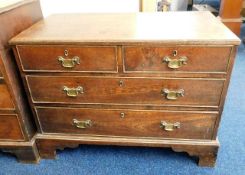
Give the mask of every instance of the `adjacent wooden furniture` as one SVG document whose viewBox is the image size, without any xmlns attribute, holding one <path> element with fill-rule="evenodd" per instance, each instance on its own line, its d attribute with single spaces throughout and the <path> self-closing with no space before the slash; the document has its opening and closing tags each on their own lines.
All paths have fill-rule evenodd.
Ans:
<svg viewBox="0 0 245 175">
<path fill-rule="evenodd" d="M 14 153 L 21 162 L 36 162 L 39 160 L 39 156 L 33 136 L 36 134 L 36 128 L 34 124 L 28 103 L 18 71 L 12 50 L 7 43 L 9 39 L 30 26 L 42 18 L 39 1 L 29 0 L 27 1 L 17 1 L 13 4 L 6 1 L 6 6 L 0 5 L 0 22 L 1 26 L 0 33 L 0 149 L 9 152 Z"/>
<path fill-rule="evenodd" d="M 243 0 L 221 0 L 220 10 L 219 13 L 219 17 L 220 17 L 222 22 L 228 27 L 236 34 L 239 36 L 240 35 L 242 20 L 241 16 L 242 6 Z"/>
<path fill-rule="evenodd" d="M 214 166 L 219 145 L 217 137 L 217 132 L 236 52 L 236 47 L 241 42 L 237 37 L 209 12 L 168 12 L 170 13 L 108 14 L 75 14 L 53 15 L 39 22 L 15 37 L 10 42 L 15 52 L 15 56 L 38 128 L 37 141 L 39 151 L 41 158 L 55 158 L 55 149 L 61 149 L 65 147 L 75 147 L 81 144 L 169 147 L 176 151 L 184 151 L 193 156 L 199 156 L 199 166 Z M 182 21 L 183 25 L 174 21 Z"/>
</svg>

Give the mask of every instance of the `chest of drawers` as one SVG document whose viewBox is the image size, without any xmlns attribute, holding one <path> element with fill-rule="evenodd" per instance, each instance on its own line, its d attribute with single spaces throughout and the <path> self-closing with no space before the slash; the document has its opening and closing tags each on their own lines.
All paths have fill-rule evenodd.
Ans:
<svg viewBox="0 0 245 175">
<path fill-rule="evenodd" d="M 35 142 L 34 136 L 36 132 L 36 128 L 32 117 L 30 109 L 25 93 L 21 79 L 19 75 L 18 71 L 12 50 L 8 44 L 8 40 L 33 24 L 42 18 L 42 14 L 39 2 L 38 0 L 22 0 L 13 2 L 1 1 L 0 4 L 0 22 L 1 26 L 0 33 L 0 147 L 1 151 L 10 152 L 16 155 L 19 161 L 24 162 L 39 162 L 39 157 Z"/>
<path fill-rule="evenodd" d="M 19 68 L 38 128 L 37 143 L 41 158 L 55 158 L 55 149 L 61 149 L 65 147 L 74 147 L 80 144 L 92 144 L 138 146 L 169 147 L 176 151 L 184 151 L 193 156 L 199 156 L 199 166 L 214 166 L 219 145 L 217 137 L 217 130 L 221 116 L 237 45 L 241 41 L 213 16 L 206 12 L 179 12 L 177 13 L 149 14 L 79 14 L 53 15 L 33 26 L 11 40 Z M 181 25 L 181 21 L 185 20 L 185 25 Z M 177 25 L 175 21 L 180 21 Z"/>
</svg>

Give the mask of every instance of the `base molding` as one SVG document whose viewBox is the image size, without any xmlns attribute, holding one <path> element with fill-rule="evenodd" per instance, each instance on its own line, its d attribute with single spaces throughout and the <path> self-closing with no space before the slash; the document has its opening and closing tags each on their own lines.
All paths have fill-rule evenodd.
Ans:
<svg viewBox="0 0 245 175">
<path fill-rule="evenodd" d="M 173 151 L 180 152 L 187 152 L 191 156 L 195 156 L 199 157 L 198 166 L 207 166 L 211 167 L 215 166 L 216 159 L 218 151 L 219 145 L 218 139 L 214 140 L 199 140 L 169 139 L 149 138 L 135 137 L 131 137 L 97 136 L 71 136 L 48 134 L 37 134 L 36 141 L 39 152 L 41 158 L 50 159 L 55 159 L 56 155 L 56 150 L 62 150 L 65 148 L 76 148 L 81 144 L 102 145 L 106 145 L 129 146 L 138 146 L 155 147 L 172 148 Z"/>
<path fill-rule="evenodd" d="M 18 161 L 22 163 L 32 163 L 34 164 L 39 163 L 40 159 L 39 153 L 35 142 L 35 139 L 34 139 L 29 142 L 1 142 L 0 140 L 0 149 L 4 152 L 6 152 L 15 155 Z"/>
</svg>

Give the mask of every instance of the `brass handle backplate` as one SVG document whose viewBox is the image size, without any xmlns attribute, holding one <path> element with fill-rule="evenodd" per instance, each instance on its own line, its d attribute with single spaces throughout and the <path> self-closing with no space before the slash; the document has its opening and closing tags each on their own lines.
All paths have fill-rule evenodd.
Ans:
<svg viewBox="0 0 245 175">
<path fill-rule="evenodd" d="M 160 124 L 160 128 L 164 129 L 166 131 L 174 131 L 174 129 L 179 129 L 180 127 L 180 122 L 170 123 L 165 122 L 167 121 L 161 121 Z"/>
<path fill-rule="evenodd" d="M 73 123 L 76 127 L 80 129 L 84 129 L 92 127 L 92 121 L 90 120 L 86 120 L 80 121 L 76 119 L 73 119 Z"/>
<path fill-rule="evenodd" d="M 69 88 L 66 86 L 64 86 L 63 89 L 66 93 L 67 96 L 70 97 L 77 97 L 80 92 L 81 94 L 84 93 L 84 90 L 82 86 L 78 86 L 77 88 Z"/>
<path fill-rule="evenodd" d="M 170 90 L 165 88 L 163 89 L 162 90 L 162 94 L 169 100 L 177 100 L 179 96 L 180 97 L 183 97 L 184 95 L 184 90 L 183 89 L 175 90 Z"/>
<path fill-rule="evenodd" d="M 184 65 L 188 64 L 187 63 L 188 58 L 185 56 L 181 56 L 178 58 L 170 58 L 169 56 L 165 56 L 162 61 L 164 63 L 168 63 L 168 67 L 172 69 L 177 69 L 183 66 Z M 178 52 L 176 50 L 174 51 L 173 52 L 173 57 L 177 57 Z"/>
<path fill-rule="evenodd" d="M 80 58 L 78 56 L 74 56 L 74 57 L 70 59 L 71 58 L 65 58 L 62 56 L 58 56 L 58 61 L 61 62 L 62 67 L 67 68 L 74 68 L 75 66 L 80 64 Z M 64 52 L 65 57 L 68 57 L 68 52 L 66 49 Z"/>
</svg>

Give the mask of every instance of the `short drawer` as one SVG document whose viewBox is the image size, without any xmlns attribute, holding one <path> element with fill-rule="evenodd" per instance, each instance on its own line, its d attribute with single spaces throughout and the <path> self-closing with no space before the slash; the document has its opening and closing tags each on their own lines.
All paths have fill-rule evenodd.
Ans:
<svg viewBox="0 0 245 175">
<path fill-rule="evenodd" d="M 24 71 L 28 71 L 51 72 L 113 72 L 117 72 L 117 60 L 116 47 L 94 47 L 64 46 L 17 46 L 18 53 L 22 68 Z"/>
<path fill-rule="evenodd" d="M 171 79 L 157 78 L 153 79 L 149 78 L 129 78 L 97 77 L 55 76 L 50 77 L 48 76 L 26 76 L 32 99 L 34 103 L 55 103 L 78 104 L 105 104 L 144 105 L 154 105 L 189 106 L 211 106 L 218 107 L 219 104 L 224 82 L 223 80 L 219 80 L 189 79 Z"/>
<path fill-rule="evenodd" d="M 231 47 L 196 47 L 198 46 L 189 47 L 143 47 L 145 46 L 139 47 L 128 46 L 123 48 L 124 68 L 124 72 L 141 72 L 152 73 L 173 71 L 176 73 L 181 72 L 185 72 L 189 73 L 193 72 L 202 73 L 225 73 L 227 69 L 228 64 L 231 51 Z"/>
<path fill-rule="evenodd" d="M 136 110 L 126 110 L 92 109 L 70 108 L 52 108 L 37 107 L 36 110 L 39 122 L 40 122 L 41 128 L 44 133 L 80 134 L 101 135 L 124 136 L 147 137 L 177 138 L 190 139 L 211 139 L 217 115 L 217 113 L 203 113 L 181 112 L 168 112 L 158 111 Z"/>
<path fill-rule="evenodd" d="M 22 135 L 22 130 L 19 123 L 17 115 L 14 115 L 0 114 L 0 140 L 24 140 L 23 133 Z"/>
<path fill-rule="evenodd" d="M 6 85 L 7 84 L 1 83 L 1 79 L 0 81 L 0 109 L 14 109 L 14 106 L 9 92 Z"/>
</svg>

